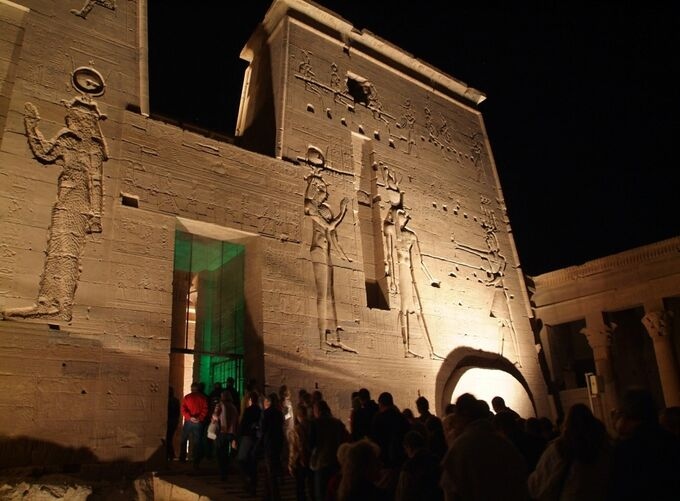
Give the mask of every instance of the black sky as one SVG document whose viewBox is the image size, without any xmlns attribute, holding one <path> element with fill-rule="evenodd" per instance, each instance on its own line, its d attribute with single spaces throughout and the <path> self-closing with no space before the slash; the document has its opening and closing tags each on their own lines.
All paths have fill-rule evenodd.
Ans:
<svg viewBox="0 0 680 501">
<path fill-rule="evenodd" d="M 634 3 L 617 1 L 513 2 L 502 8 L 485 2 L 390 1 L 320 0 L 321 4 L 351 22 L 357 28 L 367 30 L 488 95 L 481 106 L 522 266 L 526 274 L 535 275 L 680 235 L 680 183 L 677 179 L 680 99 L 680 16 L 673 2 Z M 245 63 L 239 60 L 239 52 L 266 11 L 270 0 L 216 1 L 149 0 L 150 90 L 152 112 L 229 135 L 234 131 Z"/>
</svg>

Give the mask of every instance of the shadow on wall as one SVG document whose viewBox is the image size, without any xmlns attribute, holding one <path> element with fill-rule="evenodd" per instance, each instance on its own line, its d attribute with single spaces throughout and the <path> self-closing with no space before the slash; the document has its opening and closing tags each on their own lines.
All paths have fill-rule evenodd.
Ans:
<svg viewBox="0 0 680 501">
<path fill-rule="evenodd" d="M 0 326 L 0 358 L 3 370 L 2 382 L 13 390 L 0 393 L 0 407 L 14 410 L 14 415 L 5 412 L 0 420 L 0 475 L 12 470 L 27 474 L 74 473 L 80 476 L 124 475 L 164 465 L 168 373 L 167 368 L 168 359 L 161 345 L 152 339 L 134 335 L 129 337 L 129 350 L 125 352 L 106 347 L 99 338 L 89 338 L 64 330 L 52 330 L 46 325 L 31 322 L 1 321 Z M 131 329 L 130 323 L 110 323 L 112 329 Z"/>
<path fill-rule="evenodd" d="M 534 414 L 536 414 L 536 407 L 533 395 L 525 378 L 516 366 L 506 358 L 498 354 L 468 347 L 462 347 L 454 350 L 448 355 L 442 364 L 436 378 L 435 394 L 436 398 L 435 407 L 439 415 L 443 415 L 445 407 L 450 402 L 455 389 L 464 374 L 470 369 L 483 369 L 497 371 L 501 371 L 517 381 L 525 391 L 533 409 Z"/>
<path fill-rule="evenodd" d="M 65 474 L 74 475 L 87 480 L 118 479 L 124 477 L 133 477 L 154 469 L 158 469 L 161 465 L 165 464 L 165 448 L 161 445 L 145 462 L 117 461 L 100 462 L 94 452 L 86 447 L 67 447 L 51 442 L 23 436 L 15 437 L 0 436 L 0 475 L 7 477 L 29 476 L 36 478 L 44 475 L 59 474 Z"/>
</svg>

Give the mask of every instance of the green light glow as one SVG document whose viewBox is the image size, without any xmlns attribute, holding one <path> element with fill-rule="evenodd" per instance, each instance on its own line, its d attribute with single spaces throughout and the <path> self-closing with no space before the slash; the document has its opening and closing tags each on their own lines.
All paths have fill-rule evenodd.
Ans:
<svg viewBox="0 0 680 501">
<path fill-rule="evenodd" d="M 225 382 L 227 377 L 234 377 L 240 385 L 242 374 L 242 356 L 244 352 L 244 331 L 245 319 L 244 278 L 245 246 L 208 238 L 184 232 L 177 231 L 175 238 L 175 252 L 174 265 L 176 270 L 190 273 L 196 288 L 196 341 L 194 353 L 194 376 L 199 380 L 206 383 L 206 388 L 211 388 L 214 382 Z M 227 355 L 238 355 L 233 358 Z"/>
</svg>

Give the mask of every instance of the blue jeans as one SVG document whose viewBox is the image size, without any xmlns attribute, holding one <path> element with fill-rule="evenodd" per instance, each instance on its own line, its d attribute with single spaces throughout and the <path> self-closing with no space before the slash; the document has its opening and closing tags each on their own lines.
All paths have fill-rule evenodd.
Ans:
<svg viewBox="0 0 680 501">
<path fill-rule="evenodd" d="M 203 424 L 199 422 L 197 424 L 190 421 L 186 421 L 183 426 L 181 435 L 179 460 L 184 462 L 187 458 L 187 443 L 189 446 L 189 455 L 191 460 L 196 464 L 200 460 L 201 454 L 201 448 L 202 438 L 201 433 L 203 429 Z"/>
</svg>

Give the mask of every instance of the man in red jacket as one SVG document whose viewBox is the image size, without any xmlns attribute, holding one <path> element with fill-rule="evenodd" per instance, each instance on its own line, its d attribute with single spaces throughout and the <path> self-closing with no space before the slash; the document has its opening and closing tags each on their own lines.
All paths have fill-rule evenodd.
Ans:
<svg viewBox="0 0 680 501">
<path fill-rule="evenodd" d="M 206 397 L 201 393 L 199 383 L 192 383 L 190 393 L 184 396 L 181 405 L 181 412 L 184 419 L 184 423 L 181 436 L 180 455 L 180 461 L 185 463 L 187 456 L 187 447 L 189 450 L 189 455 L 195 466 L 200 462 L 203 423 L 208 413 L 208 402 Z"/>
</svg>

